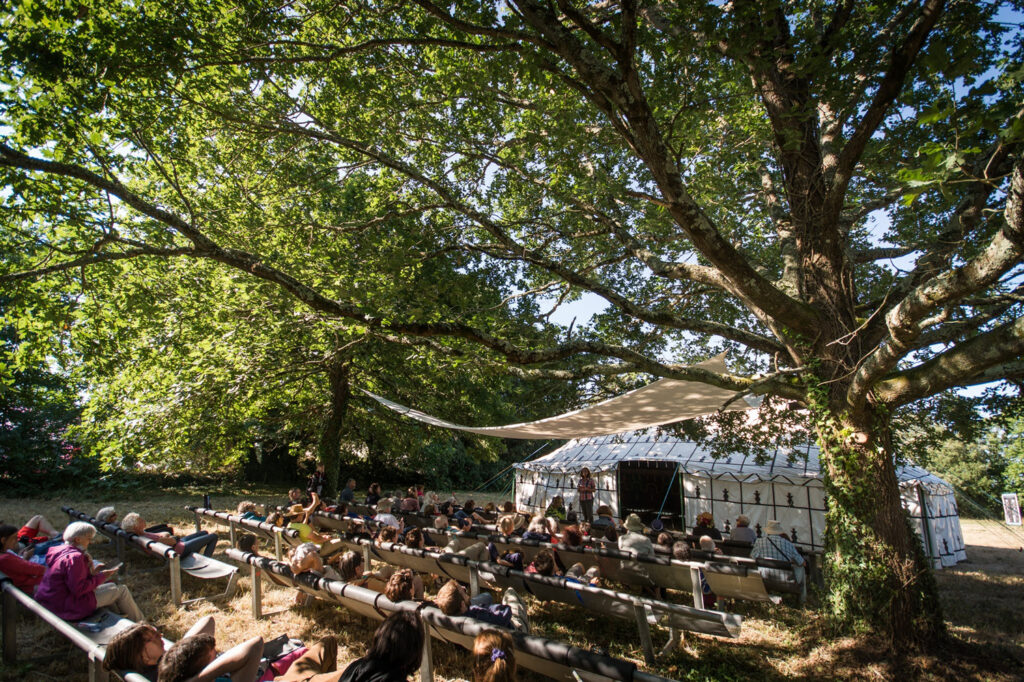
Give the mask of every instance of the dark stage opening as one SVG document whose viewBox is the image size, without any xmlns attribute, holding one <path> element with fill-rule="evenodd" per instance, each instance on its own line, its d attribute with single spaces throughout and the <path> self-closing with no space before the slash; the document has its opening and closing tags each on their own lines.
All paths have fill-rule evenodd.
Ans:
<svg viewBox="0 0 1024 682">
<path fill-rule="evenodd" d="M 680 477 L 676 474 L 677 466 L 675 462 L 641 461 L 620 462 L 618 470 L 618 486 L 620 510 L 623 519 L 630 513 L 636 513 L 647 526 L 659 515 L 667 529 L 682 530 L 682 497 L 680 489 Z"/>
</svg>

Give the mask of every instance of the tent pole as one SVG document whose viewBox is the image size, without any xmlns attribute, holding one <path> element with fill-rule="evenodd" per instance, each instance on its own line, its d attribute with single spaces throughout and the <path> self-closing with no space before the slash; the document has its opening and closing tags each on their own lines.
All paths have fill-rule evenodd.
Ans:
<svg viewBox="0 0 1024 682">
<path fill-rule="evenodd" d="M 919 506 L 921 510 L 922 527 L 925 543 L 929 556 L 933 563 L 938 562 L 941 566 L 941 557 L 937 554 L 933 543 L 924 493 L 922 484 L 918 483 L 916 487 Z"/>
</svg>

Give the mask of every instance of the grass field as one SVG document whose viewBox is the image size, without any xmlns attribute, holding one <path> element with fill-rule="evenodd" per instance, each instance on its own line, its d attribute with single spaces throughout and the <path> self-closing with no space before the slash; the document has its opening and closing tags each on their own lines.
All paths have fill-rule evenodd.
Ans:
<svg viewBox="0 0 1024 682">
<path fill-rule="evenodd" d="M 744 616 L 743 635 L 734 641 L 687 633 L 679 649 L 650 668 L 644 667 L 634 623 L 623 621 L 609 621 L 554 603 L 529 602 L 533 632 L 588 648 L 600 647 L 621 658 L 632 660 L 648 671 L 678 680 L 991 680 L 999 682 L 1024 679 L 1024 556 L 1021 535 L 1012 535 L 995 522 L 962 521 L 969 562 L 936 573 L 951 637 L 942 654 L 901 661 L 890 661 L 878 639 L 869 633 L 856 637 L 834 637 L 812 600 L 805 608 L 736 602 L 728 609 Z M 257 622 L 251 616 L 248 574 L 243 575 L 238 594 L 229 603 L 200 603 L 178 610 L 170 604 L 167 571 L 156 561 L 130 552 L 126 582 L 146 616 L 170 639 L 177 639 L 200 615 L 215 614 L 219 649 L 259 633 L 267 639 L 285 633 L 310 642 L 329 632 L 339 637 L 341 665 L 362 655 L 375 624 L 320 601 L 301 608 L 292 607 L 293 591 L 264 587 L 264 612 L 274 614 Z M 185 531 L 194 521 L 182 506 L 200 503 L 199 492 L 185 491 L 179 495 L 135 493 L 134 499 L 118 498 L 7 499 L 0 502 L 0 520 L 19 525 L 33 513 L 43 513 L 60 528 L 68 520 L 59 508 L 64 503 L 92 514 L 103 505 L 115 503 L 120 515 L 137 510 L 148 522 L 168 521 Z M 39 622 L 22 615 L 18 624 L 18 650 L 21 657 L 53 654 L 51 661 L 0 668 L 0 680 L 86 680 L 85 656 Z M 468 657 L 461 649 L 434 642 L 434 659 L 439 680 L 465 679 L 469 672 Z M 214 507 L 231 510 L 242 499 L 278 504 L 285 495 L 250 489 L 213 496 Z M 182 582 L 186 598 L 218 592 L 224 584 L 206 585 L 185 575 Z M 99 542 L 90 549 L 97 559 L 114 557 L 111 545 Z M 668 632 L 655 629 L 656 644 L 663 644 Z M 680 602 L 686 604 L 688 595 L 677 595 Z M 520 679 L 542 679 L 523 674 Z"/>
</svg>

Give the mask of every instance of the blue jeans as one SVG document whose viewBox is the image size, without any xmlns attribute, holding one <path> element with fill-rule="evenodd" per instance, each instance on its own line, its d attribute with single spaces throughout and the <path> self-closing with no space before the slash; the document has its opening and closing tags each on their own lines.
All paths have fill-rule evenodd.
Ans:
<svg viewBox="0 0 1024 682">
<path fill-rule="evenodd" d="M 200 531 L 181 538 L 184 546 L 181 556 L 183 558 L 188 556 L 201 550 L 204 555 L 208 557 L 212 556 L 219 537 L 215 534 L 204 531 Z"/>
</svg>

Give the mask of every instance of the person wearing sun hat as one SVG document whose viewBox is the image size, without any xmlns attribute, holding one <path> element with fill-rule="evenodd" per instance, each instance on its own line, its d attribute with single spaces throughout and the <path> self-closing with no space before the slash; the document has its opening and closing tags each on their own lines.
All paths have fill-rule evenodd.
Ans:
<svg viewBox="0 0 1024 682">
<path fill-rule="evenodd" d="M 798 583 L 802 583 L 804 579 L 804 570 L 806 566 L 806 561 L 789 539 L 785 537 L 781 524 L 776 520 L 769 520 L 764 527 L 764 534 L 756 540 L 751 550 L 750 556 L 754 559 L 762 558 L 790 562 L 793 567 L 794 577 Z M 780 573 L 781 580 L 786 578 Z"/>
<path fill-rule="evenodd" d="M 618 538 L 618 547 L 620 550 L 632 552 L 638 555 L 654 555 L 654 549 L 652 541 L 648 537 L 643 534 L 644 526 L 641 520 L 637 514 L 631 512 L 624 522 L 624 526 L 627 532 Z"/>
</svg>

